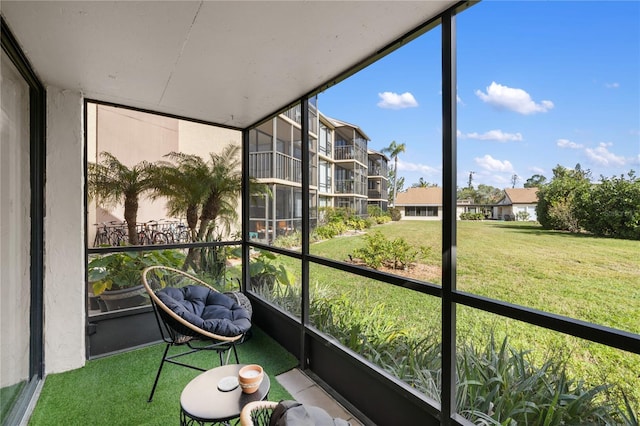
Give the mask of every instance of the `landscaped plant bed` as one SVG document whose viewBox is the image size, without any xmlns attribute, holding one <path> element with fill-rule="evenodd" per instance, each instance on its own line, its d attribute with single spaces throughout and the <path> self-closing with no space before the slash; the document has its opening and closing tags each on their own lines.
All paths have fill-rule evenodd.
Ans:
<svg viewBox="0 0 640 426">
<path fill-rule="evenodd" d="M 457 288 L 462 291 L 637 333 L 640 322 L 640 311 L 632 301 L 629 291 L 640 286 L 640 241 L 618 240 L 543 230 L 540 226 L 532 223 L 486 221 L 482 222 L 458 222 L 457 255 Z M 544 354 L 552 352 L 567 359 L 570 376 L 584 379 L 591 384 L 612 383 L 625 391 L 636 408 L 640 400 L 640 389 L 636 372 L 640 370 L 640 356 L 513 320 L 465 307 L 458 307 L 458 337 L 481 346 L 485 345 L 488 333 L 492 329 L 498 342 L 508 335 L 510 345 L 519 350 L 531 350 L 538 366 Z M 427 329 L 440 326 L 438 317 L 430 318 L 428 313 L 439 313 L 441 308 L 440 299 L 415 293 L 376 281 L 337 271 L 316 268 L 311 280 L 321 282 L 328 290 L 356 302 L 364 312 L 381 303 L 385 304 L 384 314 L 391 318 L 400 318 L 410 332 L 419 335 Z M 379 270 L 440 285 L 442 223 L 438 221 L 400 221 L 377 229 L 389 238 L 404 237 L 412 245 L 430 245 L 433 249 L 426 258 L 407 270 Z M 326 241 L 310 246 L 312 254 L 342 261 L 365 243 L 361 236 Z"/>
</svg>

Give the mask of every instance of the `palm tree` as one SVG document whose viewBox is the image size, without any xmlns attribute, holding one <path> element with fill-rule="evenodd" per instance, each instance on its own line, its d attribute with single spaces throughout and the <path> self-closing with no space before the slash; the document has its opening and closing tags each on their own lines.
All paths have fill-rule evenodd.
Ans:
<svg viewBox="0 0 640 426">
<path fill-rule="evenodd" d="M 152 176 L 154 189 L 151 198 L 156 199 L 162 196 L 167 198 L 166 206 L 168 215 L 174 217 L 185 216 L 190 233 L 190 241 L 197 240 L 201 204 L 210 191 L 207 182 L 209 174 L 209 169 L 201 157 L 182 153 L 172 152 L 164 156 L 173 161 L 161 161 L 157 162 Z"/>
<path fill-rule="evenodd" d="M 107 204 L 124 203 L 124 218 L 127 224 L 129 244 L 138 245 L 138 236 L 136 228 L 139 196 L 152 188 L 151 173 L 152 165 L 145 161 L 141 162 L 130 168 L 121 163 L 115 156 L 108 152 L 100 152 L 101 162 L 88 164 L 88 188 L 89 196 L 96 199 L 98 203 Z"/>
<path fill-rule="evenodd" d="M 186 216 L 187 224 L 190 230 L 192 241 L 213 241 L 230 232 L 231 226 L 237 219 L 237 207 L 242 188 L 242 176 L 240 164 L 239 146 L 230 144 L 219 153 L 210 153 L 207 161 L 196 155 L 172 152 L 166 155 L 170 161 L 163 161 L 156 163 L 153 179 L 154 191 L 152 197 L 156 198 L 162 196 L 166 197 L 168 213 L 173 216 Z M 206 262 L 203 257 L 208 251 L 199 249 L 190 249 L 184 266 L 203 268 L 208 265 L 197 265 L 199 253 L 201 263 Z M 221 272 L 216 270 L 216 274 Z"/>
<path fill-rule="evenodd" d="M 395 207 L 397 188 L 397 170 L 398 158 L 399 154 L 405 152 L 406 146 L 404 143 L 397 144 L 395 140 L 390 143 L 390 145 L 380 151 L 383 153 L 389 153 L 390 157 L 394 159 L 394 165 L 393 188 L 393 194 L 392 199 L 393 203 L 393 207 Z"/>
</svg>

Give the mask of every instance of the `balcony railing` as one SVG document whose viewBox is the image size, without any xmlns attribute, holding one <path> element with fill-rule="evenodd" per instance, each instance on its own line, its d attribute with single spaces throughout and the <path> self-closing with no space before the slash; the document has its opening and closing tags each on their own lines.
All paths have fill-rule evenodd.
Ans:
<svg viewBox="0 0 640 426">
<path fill-rule="evenodd" d="M 336 180 L 335 185 L 335 193 L 344 194 L 353 194 L 366 195 L 366 185 L 360 182 L 353 180 Z"/>
<path fill-rule="evenodd" d="M 302 169 L 301 160 L 293 158 L 287 155 L 280 153 L 275 153 L 275 170 L 273 167 L 274 152 L 259 152 L 257 153 L 250 153 L 249 158 L 249 173 L 251 177 L 262 179 L 280 179 L 298 183 L 301 183 L 302 177 Z"/>
</svg>

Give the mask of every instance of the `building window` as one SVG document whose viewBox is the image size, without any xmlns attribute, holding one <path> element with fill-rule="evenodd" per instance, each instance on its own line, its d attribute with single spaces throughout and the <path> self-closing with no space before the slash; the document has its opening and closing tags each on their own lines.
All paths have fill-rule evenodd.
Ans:
<svg viewBox="0 0 640 426">
<path fill-rule="evenodd" d="M 405 216 L 420 217 L 438 217 L 438 207 L 434 206 L 409 206 L 405 208 Z"/>
</svg>

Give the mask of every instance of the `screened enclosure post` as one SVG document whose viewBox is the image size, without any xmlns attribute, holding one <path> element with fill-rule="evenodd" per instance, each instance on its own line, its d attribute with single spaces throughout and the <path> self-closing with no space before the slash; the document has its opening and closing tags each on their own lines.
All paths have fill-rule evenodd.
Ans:
<svg viewBox="0 0 640 426">
<path fill-rule="evenodd" d="M 452 424 L 452 417 L 455 413 L 456 377 L 455 347 L 456 339 L 456 308 L 453 300 L 452 293 L 456 288 L 456 198 L 457 188 L 456 175 L 457 171 L 456 132 L 456 65 L 455 38 L 455 18 L 450 10 L 442 16 L 442 81 L 443 175 L 443 219 L 442 242 L 443 267 L 442 288 L 442 374 L 441 423 L 445 425 Z"/>
<path fill-rule="evenodd" d="M 302 164 L 307 166 L 306 170 L 303 167 L 302 180 L 302 231 L 301 242 L 302 248 L 301 283 L 301 315 L 300 364 L 302 369 L 308 368 L 308 361 L 306 339 L 306 329 L 309 324 L 309 263 L 308 259 L 309 249 L 309 245 L 310 223 L 309 219 L 310 209 L 309 204 L 310 200 L 309 187 L 310 182 L 309 175 L 309 170 L 313 170 L 310 164 L 309 141 L 309 105 L 308 98 L 301 99 L 301 122 L 302 144 Z"/>
<path fill-rule="evenodd" d="M 242 244 L 242 279 L 240 285 L 240 291 L 246 292 L 250 278 L 249 273 L 249 257 L 250 247 L 248 243 L 249 239 L 249 228 L 250 204 L 251 194 L 249 170 L 249 129 L 242 129 L 242 197 L 241 220 Z"/>
</svg>

